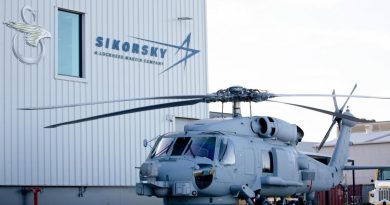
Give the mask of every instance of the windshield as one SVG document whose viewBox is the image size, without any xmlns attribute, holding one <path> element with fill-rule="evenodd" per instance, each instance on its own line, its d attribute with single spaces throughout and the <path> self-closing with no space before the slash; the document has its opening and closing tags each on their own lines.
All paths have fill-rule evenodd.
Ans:
<svg viewBox="0 0 390 205">
<path fill-rule="evenodd" d="M 172 150 L 172 154 L 170 155 L 174 156 L 178 156 L 182 154 L 187 145 L 191 138 L 189 137 L 178 137 L 174 145 Z"/>
<path fill-rule="evenodd" d="M 205 157 L 211 159 L 209 160 L 214 160 L 214 154 L 215 150 L 216 138 L 214 137 L 174 137 L 164 137 L 160 138 L 153 149 L 151 153 L 150 158 L 160 157 L 165 156 L 179 156 L 184 155 L 194 157 Z"/>
<path fill-rule="evenodd" d="M 216 139 L 215 137 L 194 137 L 196 138 L 192 138 L 192 139 L 189 143 L 184 154 L 184 155 L 196 157 L 196 156 L 200 157 L 204 157 L 214 160 L 214 155 Z"/>
<path fill-rule="evenodd" d="M 390 169 L 385 170 L 381 169 L 383 170 L 379 170 L 378 173 L 378 180 L 390 180 Z"/>
<path fill-rule="evenodd" d="M 170 137 L 168 138 L 162 138 L 158 141 L 156 146 L 154 148 L 151 153 L 151 158 L 167 155 L 172 145 L 175 138 Z"/>
</svg>

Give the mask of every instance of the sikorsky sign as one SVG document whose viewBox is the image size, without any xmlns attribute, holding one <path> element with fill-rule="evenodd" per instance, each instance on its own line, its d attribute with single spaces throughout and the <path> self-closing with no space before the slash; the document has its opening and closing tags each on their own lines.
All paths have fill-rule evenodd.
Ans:
<svg viewBox="0 0 390 205">
<path fill-rule="evenodd" d="M 191 37 L 191 33 L 187 35 L 187 36 L 181 45 L 175 45 L 141 38 L 135 37 L 129 37 L 132 41 L 117 39 L 101 36 L 97 36 L 96 39 L 95 46 L 100 49 L 95 51 L 94 54 L 102 56 L 120 59 L 133 61 L 141 63 L 145 63 L 152 64 L 165 67 L 162 73 L 171 69 L 179 64 L 184 63 L 184 67 L 186 66 L 187 60 L 196 54 L 201 51 L 195 49 L 189 48 Z M 165 65 L 165 60 L 169 54 L 173 54 L 177 56 L 181 51 L 183 56 L 173 63 L 169 65 Z M 169 52 L 170 50 L 175 52 Z"/>
</svg>

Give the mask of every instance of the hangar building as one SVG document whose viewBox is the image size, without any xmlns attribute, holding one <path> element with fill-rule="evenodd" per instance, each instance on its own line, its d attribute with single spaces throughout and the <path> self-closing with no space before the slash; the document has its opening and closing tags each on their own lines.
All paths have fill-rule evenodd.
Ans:
<svg viewBox="0 0 390 205">
<path fill-rule="evenodd" d="M 0 97 L 0 204 L 32 204 L 34 191 L 40 191 L 38 195 L 40 204 L 143 204 L 135 198 L 134 186 L 138 180 L 138 169 L 147 156 L 149 149 L 142 146 L 143 139 L 151 139 L 160 134 L 176 130 L 176 124 L 181 125 L 181 120 L 207 118 L 209 110 L 205 104 L 151 111 L 108 118 L 50 129 L 43 127 L 53 124 L 75 119 L 152 104 L 168 102 L 163 100 L 149 101 L 129 101 L 36 111 L 20 110 L 22 108 L 109 101 L 141 97 L 198 94 L 207 94 L 207 52 L 205 0 L 59 0 L 1 0 L 0 5 Z"/>
</svg>

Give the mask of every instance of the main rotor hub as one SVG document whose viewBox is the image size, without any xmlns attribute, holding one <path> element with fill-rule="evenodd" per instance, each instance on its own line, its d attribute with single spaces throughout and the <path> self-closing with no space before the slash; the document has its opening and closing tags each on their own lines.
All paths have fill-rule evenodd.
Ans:
<svg viewBox="0 0 390 205">
<path fill-rule="evenodd" d="M 218 102 L 216 101 L 225 102 L 258 102 L 267 100 L 269 98 L 274 97 L 267 91 L 255 89 L 249 89 L 239 86 L 233 86 L 226 89 L 222 89 L 218 91 L 212 96 L 210 96 L 209 101 L 210 102 Z"/>
<path fill-rule="evenodd" d="M 241 109 L 240 102 L 257 102 L 264 101 L 271 97 L 274 97 L 267 91 L 261 91 L 257 89 L 249 89 L 239 86 L 233 86 L 226 89 L 222 89 L 218 91 L 209 97 L 208 102 L 215 102 L 219 101 L 223 103 L 226 102 L 232 102 L 233 104 L 232 111 L 233 117 L 240 117 L 241 115 Z"/>
</svg>

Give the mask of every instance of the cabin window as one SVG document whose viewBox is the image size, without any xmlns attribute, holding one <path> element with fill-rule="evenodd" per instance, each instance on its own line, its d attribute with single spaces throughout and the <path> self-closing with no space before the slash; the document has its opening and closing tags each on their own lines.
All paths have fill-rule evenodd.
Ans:
<svg viewBox="0 0 390 205">
<path fill-rule="evenodd" d="M 66 10 L 58 10 L 58 69 L 57 73 L 58 75 L 74 77 L 79 78 L 83 78 L 82 65 L 82 14 L 68 11 Z"/>
<path fill-rule="evenodd" d="M 235 152 L 233 144 L 229 141 L 229 140 L 225 143 L 221 141 L 219 152 L 219 154 L 218 158 L 221 163 L 221 164 L 226 165 L 234 165 L 236 161 L 235 154 Z"/>
<path fill-rule="evenodd" d="M 273 173 L 273 159 L 272 152 L 270 151 L 262 151 L 262 171 L 265 173 Z"/>
</svg>

